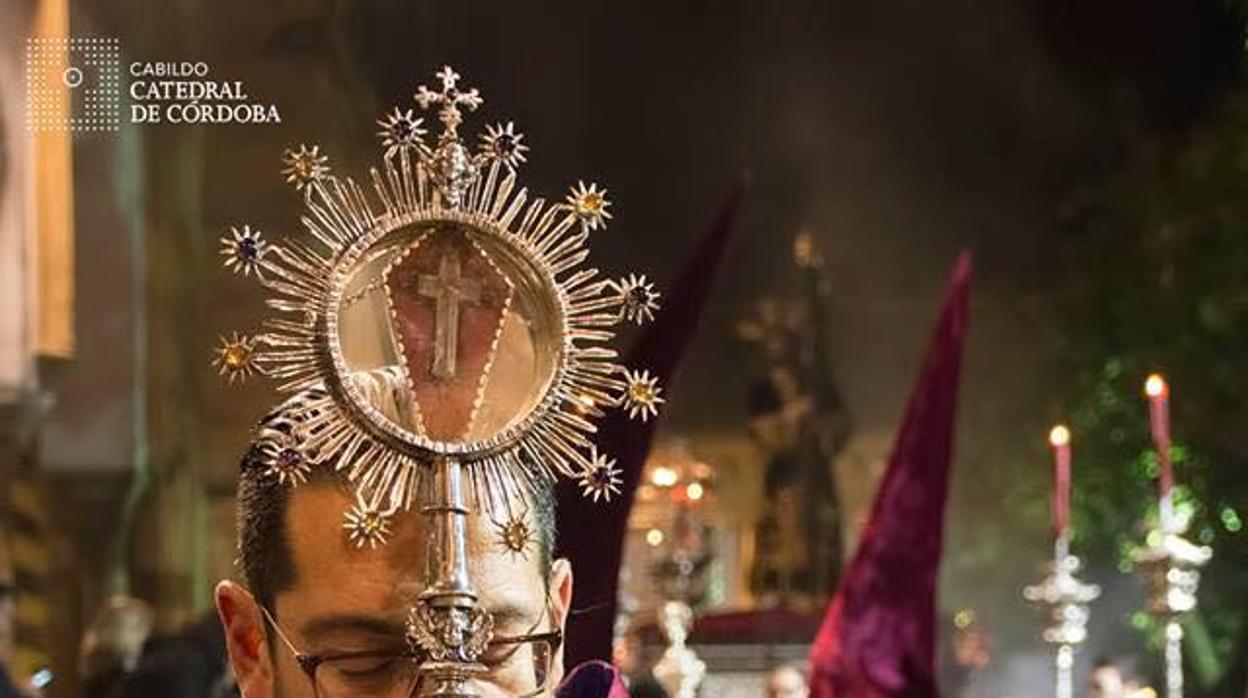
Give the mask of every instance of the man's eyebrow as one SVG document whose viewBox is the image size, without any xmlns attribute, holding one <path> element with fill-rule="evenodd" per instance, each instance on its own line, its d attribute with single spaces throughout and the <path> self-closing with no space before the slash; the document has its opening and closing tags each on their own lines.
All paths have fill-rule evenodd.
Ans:
<svg viewBox="0 0 1248 698">
<path fill-rule="evenodd" d="M 510 602 L 506 602 L 488 609 L 493 619 L 496 626 L 511 623 L 518 623 L 526 621 L 532 623 L 534 619 L 531 613 L 518 604 Z"/>
<path fill-rule="evenodd" d="M 406 626 L 387 617 L 358 613 L 334 613 L 313 617 L 300 626 L 301 635 L 311 638 L 337 632 L 357 632 L 402 639 L 406 633 Z M 495 625 L 519 624 L 525 622 L 531 623 L 535 620 L 532 614 L 518 603 L 506 602 L 489 609 Z"/>
<path fill-rule="evenodd" d="M 314 617 L 302 624 L 300 631 L 306 637 L 314 637 L 330 633 L 349 631 L 400 638 L 404 636 L 406 629 L 404 625 L 386 617 L 365 614 L 343 613 L 333 613 Z"/>
</svg>

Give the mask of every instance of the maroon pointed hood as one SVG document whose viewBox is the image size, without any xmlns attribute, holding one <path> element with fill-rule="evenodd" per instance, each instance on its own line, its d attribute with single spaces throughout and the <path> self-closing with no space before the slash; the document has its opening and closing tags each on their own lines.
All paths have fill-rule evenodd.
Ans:
<svg viewBox="0 0 1248 698">
<path fill-rule="evenodd" d="M 935 653 L 936 586 L 942 548 L 944 516 L 955 429 L 960 369 L 968 317 L 971 257 L 964 251 L 955 264 L 945 299 L 920 375 L 913 389 L 886 473 L 878 488 L 871 515 L 854 558 L 831 601 L 811 653 L 811 695 L 815 698 L 884 698 L 936 696 Z"/>
<path fill-rule="evenodd" d="M 629 514 L 659 420 L 654 418 L 642 424 L 631 420 L 617 410 L 604 419 L 595 440 L 601 450 L 616 457 L 623 479 L 620 494 L 607 504 L 586 499 L 573 483 L 562 483 L 558 492 L 557 510 L 559 555 L 571 560 L 575 578 L 572 614 L 568 620 L 565 653 L 568 667 L 590 659 L 610 660 L 621 562 Z M 654 320 L 639 335 L 625 361 L 625 366 L 649 369 L 670 398 L 673 391 L 673 377 L 693 337 L 728 242 L 735 229 L 747 184 L 743 176 L 726 199 L 707 233 L 696 243 L 665 295 L 664 305 Z"/>
</svg>

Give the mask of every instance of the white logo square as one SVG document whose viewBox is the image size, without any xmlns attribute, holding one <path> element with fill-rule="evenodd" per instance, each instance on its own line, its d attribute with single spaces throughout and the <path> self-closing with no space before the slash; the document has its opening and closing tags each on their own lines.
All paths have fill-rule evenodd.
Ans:
<svg viewBox="0 0 1248 698">
<path fill-rule="evenodd" d="M 26 60 L 27 96 L 27 130 L 32 131 L 118 131 L 121 119 L 121 60 L 119 40 L 110 38 L 46 38 L 28 37 Z"/>
</svg>

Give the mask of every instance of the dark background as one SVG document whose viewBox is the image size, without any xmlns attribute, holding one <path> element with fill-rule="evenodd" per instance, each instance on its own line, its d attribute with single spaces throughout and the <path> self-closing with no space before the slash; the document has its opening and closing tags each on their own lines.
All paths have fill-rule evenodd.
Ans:
<svg viewBox="0 0 1248 698">
<path fill-rule="evenodd" d="M 278 104 L 283 124 L 145 128 L 77 144 L 80 356 L 46 372 L 57 401 L 43 439 L 45 463 L 67 483 L 93 483 L 65 496 L 85 505 L 66 525 L 90 532 L 95 513 L 114 511 L 135 464 L 151 464 L 173 491 L 185 471 L 211 495 L 168 544 L 199 564 L 176 574 L 136 552 L 137 579 L 168 594 L 170 603 L 204 609 L 208 560 L 229 558 L 229 494 L 247 427 L 273 398 L 262 381 L 227 392 L 206 365 L 218 334 L 255 326 L 262 310 L 255 287 L 218 271 L 217 238 L 230 224 L 252 223 L 274 237 L 297 233 L 298 198 L 277 175 L 284 146 L 318 142 L 342 171 L 362 172 L 377 157 L 373 121 L 449 63 L 484 94 L 485 106 L 468 127 L 513 119 L 532 149 L 523 171 L 530 189 L 555 199 L 580 177 L 607 185 L 616 219 L 595 241 L 595 259 L 612 274 L 637 269 L 665 281 L 740 172 L 753 176 L 743 223 L 688 364 L 670 390 L 669 432 L 737 429 L 743 422 L 746 391 L 757 370 L 751 350 L 733 337 L 732 326 L 761 295 L 795 293 L 789 242 L 800 228 L 813 230 L 824 251 L 833 288 L 834 367 L 859 433 L 887 445 L 913 375 L 946 271 L 960 248 L 975 252 L 976 280 L 942 605 L 950 611 L 972 607 L 998 640 L 997 680 L 1007 687 L 1046 685 L 1035 619 L 1018 597 L 1021 585 L 1036 579 L 1046 551 L 1043 434 L 1072 398 L 1061 358 L 1068 341 L 1063 314 L 1092 269 L 1066 263 L 1079 234 L 1063 223 L 1068 208 L 1123 168 L 1140 147 L 1177 147 L 1206 119 L 1241 70 L 1243 23 L 1236 6 L 1190 0 L 712 3 L 170 2 L 74 2 L 74 35 L 118 36 L 128 60 L 204 60 L 217 79 L 244 80 L 256 101 Z M 1124 580 L 1098 611 L 1089 652 L 1138 652 L 1143 641 L 1123 620 L 1138 605 L 1139 589 Z M 860 505 L 878 472 L 841 472 Z M 1033 501 L 1027 512 L 1008 511 L 1022 472 Z M 86 567 L 104 565 L 99 550 L 85 554 Z"/>
</svg>

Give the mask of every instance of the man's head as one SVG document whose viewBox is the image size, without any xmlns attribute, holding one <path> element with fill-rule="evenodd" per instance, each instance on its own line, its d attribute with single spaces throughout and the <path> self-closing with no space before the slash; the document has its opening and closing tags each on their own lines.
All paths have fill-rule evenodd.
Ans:
<svg viewBox="0 0 1248 698">
<path fill-rule="evenodd" d="M 805 675 L 800 668 L 791 664 L 787 664 L 776 667 L 767 678 L 766 694 L 769 698 L 805 698 L 809 693 Z"/>
<path fill-rule="evenodd" d="M 425 587 L 430 523 L 415 509 L 395 515 L 387 544 L 373 548 L 357 548 L 343 531 L 343 514 L 355 501 L 353 492 L 338 476 L 318 469 L 306 483 L 294 487 L 281 483 L 255 465 L 255 449 L 245 460 L 238 493 L 239 558 L 247 588 L 227 580 L 217 587 L 217 604 L 225 630 L 230 659 L 245 698 L 293 698 L 314 695 L 312 681 L 292 652 L 322 657 L 361 652 L 385 654 L 405 652 L 405 621 Z M 466 525 L 469 573 L 482 606 L 494 616 L 494 637 L 531 636 L 563 629 L 571 597 L 572 572 L 567 560 L 552 560 L 554 519 L 551 493 L 541 489 L 527 503 L 512 501 L 512 513 L 532 532 L 527 541 L 516 530 L 508 541 L 506 512 L 473 511 Z M 352 671 L 388 671 L 398 668 L 372 660 L 345 667 Z M 555 656 L 547 686 L 553 686 L 562 674 L 561 660 Z M 518 661 L 537 647 L 525 643 L 506 658 Z M 265 611 L 272 615 L 276 626 L 265 620 Z M 324 681 L 325 665 L 315 671 Z"/>
<path fill-rule="evenodd" d="M 1096 659 L 1090 679 L 1090 688 L 1089 693 L 1096 698 L 1120 698 L 1127 693 L 1122 670 L 1116 663 L 1109 659 L 1103 657 Z"/>
</svg>

